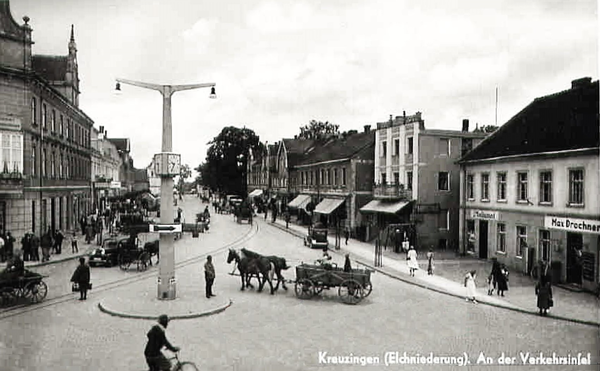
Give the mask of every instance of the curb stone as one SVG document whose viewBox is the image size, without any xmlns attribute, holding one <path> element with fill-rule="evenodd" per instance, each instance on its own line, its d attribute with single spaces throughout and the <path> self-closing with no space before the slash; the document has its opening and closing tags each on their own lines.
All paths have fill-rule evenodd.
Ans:
<svg viewBox="0 0 600 371">
<path fill-rule="evenodd" d="M 215 309 L 209 310 L 204 312 L 169 316 L 170 320 L 181 319 L 187 319 L 203 317 L 212 315 L 220 313 L 224 311 L 232 305 L 233 301 L 229 298 L 229 302 Z M 108 314 L 112 316 L 131 319 L 155 320 L 159 316 L 157 315 L 153 316 L 140 314 L 133 314 L 121 312 L 109 309 L 100 302 L 99 301 L 98 307 L 101 311 Z"/>
<path fill-rule="evenodd" d="M 391 278 L 432 291 L 443 294 L 459 298 L 464 299 L 464 296 L 455 294 L 441 288 L 413 281 L 385 271 L 363 262 L 363 258 L 356 259 L 356 255 L 354 261 L 372 270 L 385 275 Z M 478 303 L 530 315 L 534 315 L 539 318 L 539 313 L 536 311 L 520 308 L 516 306 L 509 306 L 480 300 Z M 600 327 L 600 322 L 584 320 L 549 314 L 545 317 L 549 318 L 596 327 Z M 300 238 L 305 238 L 300 233 L 292 229 L 286 228 L 276 223 L 269 223 L 269 224 Z M 329 250 L 339 255 L 343 254 L 335 249 L 331 249 Z"/>
</svg>

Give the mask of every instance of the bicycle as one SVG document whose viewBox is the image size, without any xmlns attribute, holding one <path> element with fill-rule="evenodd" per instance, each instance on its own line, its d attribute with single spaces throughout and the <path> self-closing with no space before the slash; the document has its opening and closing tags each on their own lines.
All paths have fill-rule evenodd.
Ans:
<svg viewBox="0 0 600 371">
<path fill-rule="evenodd" d="M 198 367 L 192 362 L 188 361 L 180 361 L 178 357 L 178 352 L 173 352 L 174 356 L 166 359 L 171 363 L 171 371 L 199 371 Z"/>
</svg>

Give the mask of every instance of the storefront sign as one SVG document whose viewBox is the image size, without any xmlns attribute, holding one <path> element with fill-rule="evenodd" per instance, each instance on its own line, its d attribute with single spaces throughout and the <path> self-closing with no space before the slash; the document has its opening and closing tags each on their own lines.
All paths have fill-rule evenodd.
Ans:
<svg viewBox="0 0 600 371">
<path fill-rule="evenodd" d="M 110 184 L 110 188 L 117 189 L 121 188 L 121 182 L 117 181 L 112 181 Z"/>
<path fill-rule="evenodd" d="M 493 211 L 473 210 L 471 212 L 471 218 L 474 219 L 494 220 L 498 220 L 499 219 L 498 214 L 498 212 Z"/>
<path fill-rule="evenodd" d="M 600 220 L 579 219 L 575 218 L 562 217 L 550 216 L 546 216 L 544 220 L 544 226 L 547 228 L 564 230 L 572 232 L 600 234 Z"/>
</svg>

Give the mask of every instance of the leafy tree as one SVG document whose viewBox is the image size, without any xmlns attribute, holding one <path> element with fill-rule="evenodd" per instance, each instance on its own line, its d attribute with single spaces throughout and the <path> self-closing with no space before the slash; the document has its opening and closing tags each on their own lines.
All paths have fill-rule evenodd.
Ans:
<svg viewBox="0 0 600 371">
<path fill-rule="evenodd" d="M 191 177 L 192 173 L 190 167 L 186 164 L 182 164 L 180 170 L 178 177 L 177 188 L 180 193 L 181 193 L 185 191 L 184 187 L 186 179 Z"/>
<path fill-rule="evenodd" d="M 220 134 L 207 144 L 211 145 L 208 150 L 205 163 L 199 165 L 196 169 L 200 175 L 202 183 L 214 190 L 228 194 L 246 194 L 246 168 L 250 149 L 260 151 L 264 148 L 259 138 L 252 130 L 245 127 L 241 129 L 231 126 L 223 128 Z"/>
<path fill-rule="evenodd" d="M 494 125 L 483 125 L 479 127 L 478 124 L 474 130 L 473 129 L 474 132 L 487 133 L 492 133 L 496 131 L 499 127 Z"/>
<path fill-rule="evenodd" d="M 339 125 L 335 125 L 327 121 L 323 122 L 314 120 L 311 120 L 308 125 L 306 125 L 300 128 L 300 133 L 299 138 L 310 139 L 323 139 L 333 134 L 339 134 Z"/>
</svg>

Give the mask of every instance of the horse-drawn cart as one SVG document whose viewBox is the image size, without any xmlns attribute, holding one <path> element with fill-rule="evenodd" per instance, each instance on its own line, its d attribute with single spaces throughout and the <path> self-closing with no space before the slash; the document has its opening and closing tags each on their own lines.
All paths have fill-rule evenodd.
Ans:
<svg viewBox="0 0 600 371">
<path fill-rule="evenodd" d="M 0 274 L 0 305 L 5 306 L 14 304 L 21 299 L 25 299 L 32 303 L 36 303 L 40 302 L 46 297 L 48 290 L 46 283 L 43 280 L 44 276 L 37 273 L 26 270 L 21 273 L 5 271 Z"/>
<path fill-rule="evenodd" d="M 334 287 L 338 287 L 338 294 L 342 301 L 347 304 L 357 304 L 364 298 L 370 295 L 372 288 L 370 277 L 371 271 L 366 269 L 353 269 L 346 271 L 342 268 L 338 268 L 335 263 L 315 264 L 303 264 L 296 266 L 296 273 L 295 292 L 297 297 L 301 299 L 309 299 L 319 294 L 325 289 L 329 289 Z"/>
</svg>

